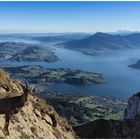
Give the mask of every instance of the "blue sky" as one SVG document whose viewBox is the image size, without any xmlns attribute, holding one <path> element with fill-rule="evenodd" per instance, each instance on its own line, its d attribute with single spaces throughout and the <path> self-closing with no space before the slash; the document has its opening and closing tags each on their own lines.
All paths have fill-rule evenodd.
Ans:
<svg viewBox="0 0 140 140">
<path fill-rule="evenodd" d="M 140 31 L 140 2 L 93 2 L 38 2 L 4 2 L 0 1 L 0 32 L 45 32 L 43 33 L 52 32 L 95 32 L 99 31 L 108 32 L 119 30 L 119 29 L 135 31 Z"/>
</svg>

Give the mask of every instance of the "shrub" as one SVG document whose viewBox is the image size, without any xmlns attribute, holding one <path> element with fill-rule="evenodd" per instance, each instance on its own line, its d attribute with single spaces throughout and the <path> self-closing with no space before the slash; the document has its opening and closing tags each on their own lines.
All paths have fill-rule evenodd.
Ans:
<svg viewBox="0 0 140 140">
<path fill-rule="evenodd" d="M 37 135 L 37 131 L 36 127 L 33 126 L 30 128 L 33 134 Z"/>
</svg>

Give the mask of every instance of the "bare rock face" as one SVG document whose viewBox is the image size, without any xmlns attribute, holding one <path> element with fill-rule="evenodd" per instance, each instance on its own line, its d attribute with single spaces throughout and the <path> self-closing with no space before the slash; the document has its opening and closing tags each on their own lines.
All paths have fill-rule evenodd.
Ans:
<svg viewBox="0 0 140 140">
<path fill-rule="evenodd" d="M 24 106 L 16 113 L 11 117 L 8 128 L 9 130 L 9 134 L 5 134 L 4 132 L 5 120 L 5 116 L 4 114 L 0 114 L 0 138 L 12 139 L 29 138 L 41 138 L 52 139 L 58 138 L 65 139 L 69 138 L 70 139 L 76 138 L 75 137 L 74 133 L 71 127 L 64 118 L 60 117 L 54 109 L 43 100 L 32 95 L 29 95 L 28 100 Z M 10 98 L 15 91 L 17 94 L 21 94 L 21 92 L 23 92 L 22 88 L 19 82 L 17 81 L 11 80 L 7 74 L 2 70 L 0 70 L 0 97 L 3 98 Z M 17 96 L 19 95 L 15 95 L 13 96 Z M 10 96 L 8 95 L 11 94 Z"/>
<path fill-rule="evenodd" d="M 130 120 L 121 121 L 113 120 L 106 120 L 100 119 L 95 121 L 80 125 L 74 126 L 73 127 L 73 128 L 77 135 L 81 138 L 89 138 L 91 139 L 96 138 L 100 139 L 99 138 L 107 139 L 108 138 L 116 138 L 120 139 L 125 138 L 140 138 L 140 131 L 139 133 L 140 127 L 140 116 L 138 116 L 134 118 L 136 119 Z"/>
<path fill-rule="evenodd" d="M 101 119 L 87 123 L 79 125 L 77 125 L 73 126 L 73 129 L 80 138 L 140 138 L 140 101 L 140 93 L 136 93 L 138 94 L 134 94 L 131 98 L 130 96 L 127 107 L 125 111 L 124 120 L 120 121 L 114 120 L 105 120 Z"/>
<path fill-rule="evenodd" d="M 10 122 L 9 127 L 9 134 L 8 136 L 4 136 L 4 134 L 0 131 L 1 136 L 0 137 L 3 137 L 8 139 L 10 138 L 14 139 L 21 138 L 45 138 L 49 139 L 62 138 L 60 139 L 67 138 L 74 138 L 74 134 L 72 129 L 71 128 L 64 119 L 59 116 L 53 109 L 52 107 L 50 108 L 51 107 L 47 104 L 45 103 L 43 106 L 42 100 L 36 97 L 30 96 L 29 102 L 24 106 L 20 112 L 14 115 Z M 52 117 L 53 115 L 56 120 L 56 126 L 53 125 L 53 121 L 54 121 Z M 3 121 L 2 121 L 4 125 L 4 118 L 5 117 L 1 116 L 0 117 Z M 43 109 L 46 108 L 46 112 L 43 112 Z M 52 113 L 52 116 L 50 116 L 50 113 Z M 0 130 L 2 130 L 2 128 L 0 129 Z"/>
<path fill-rule="evenodd" d="M 135 94 L 130 98 L 129 99 L 127 107 L 125 111 L 124 119 L 126 120 L 127 119 L 134 119 L 136 115 L 140 115 L 140 93 L 136 93 L 138 94 Z"/>
<path fill-rule="evenodd" d="M 23 90 L 19 82 L 15 80 L 11 80 L 8 74 L 4 72 L 1 68 L 0 70 L 0 98 L 3 98 L 7 96 L 16 96 L 16 92 L 17 93 L 20 95 L 23 91 Z"/>
</svg>

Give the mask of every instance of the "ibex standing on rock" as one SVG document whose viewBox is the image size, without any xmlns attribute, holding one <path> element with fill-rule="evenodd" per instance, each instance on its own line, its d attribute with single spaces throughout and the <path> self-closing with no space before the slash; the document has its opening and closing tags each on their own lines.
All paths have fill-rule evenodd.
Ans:
<svg viewBox="0 0 140 140">
<path fill-rule="evenodd" d="M 24 85 L 21 85 L 23 89 L 23 93 L 22 95 L 13 97 L 0 99 L 0 114 L 5 114 L 5 124 L 4 131 L 5 135 L 8 135 L 9 134 L 8 125 L 9 127 L 9 122 L 13 114 L 19 113 L 17 112 L 24 106 L 28 99 L 28 94 L 32 92 L 31 88 L 28 88 L 28 87 L 27 83 L 24 87 Z"/>
</svg>

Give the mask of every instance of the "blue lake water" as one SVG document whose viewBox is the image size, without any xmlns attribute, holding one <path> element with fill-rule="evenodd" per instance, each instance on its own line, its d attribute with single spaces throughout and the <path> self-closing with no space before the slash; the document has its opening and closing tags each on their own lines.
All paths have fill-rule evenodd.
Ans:
<svg viewBox="0 0 140 140">
<path fill-rule="evenodd" d="M 49 87 L 49 90 L 52 91 L 74 93 L 87 93 L 96 95 L 109 96 L 113 96 L 123 98 L 127 98 L 131 96 L 133 94 L 139 91 L 140 91 L 140 70 L 135 69 L 128 67 L 128 65 L 136 62 L 140 57 L 140 50 L 134 50 L 122 51 L 112 52 L 112 54 L 100 56 L 91 56 L 85 55 L 79 52 L 69 50 L 61 48 L 57 48 L 56 50 L 56 54 L 60 59 L 60 61 L 52 63 L 40 62 L 0 62 L 0 64 L 9 64 L 17 66 L 28 65 L 40 65 L 45 67 L 54 68 L 64 68 L 79 69 L 87 71 L 101 73 L 103 74 L 106 81 L 104 84 L 102 84 L 91 86 L 77 86 L 65 84 L 54 84 Z"/>
</svg>

